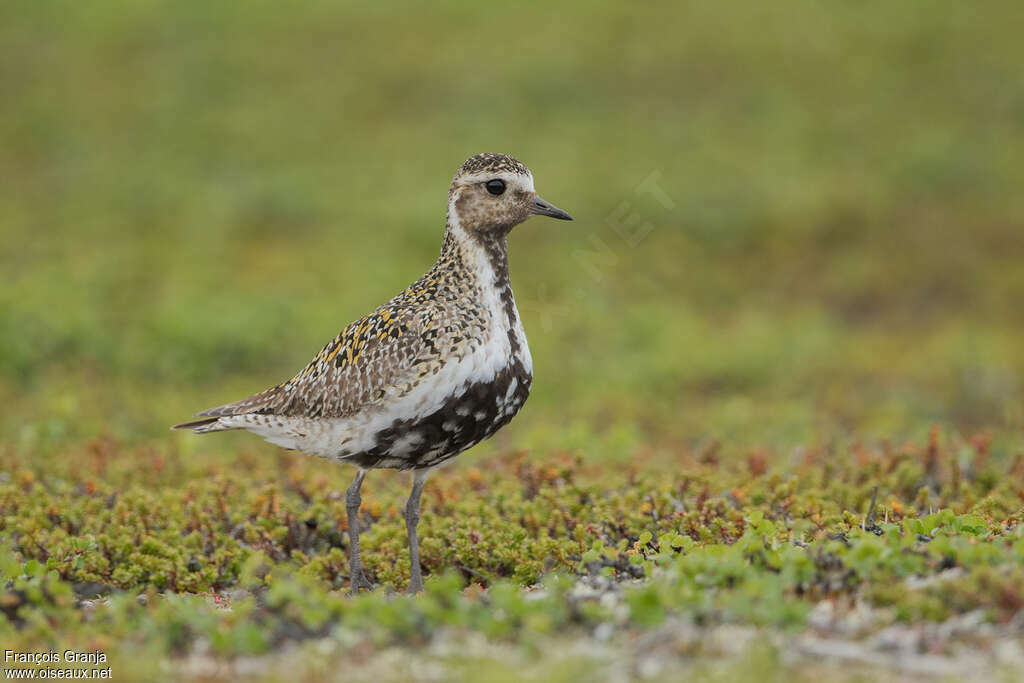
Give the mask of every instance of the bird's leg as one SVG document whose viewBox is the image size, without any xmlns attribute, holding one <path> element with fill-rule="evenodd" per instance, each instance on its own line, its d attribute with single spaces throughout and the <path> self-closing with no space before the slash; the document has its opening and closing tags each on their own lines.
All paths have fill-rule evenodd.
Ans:
<svg viewBox="0 0 1024 683">
<path fill-rule="evenodd" d="M 410 571 L 411 576 L 408 591 L 411 594 L 422 592 L 423 588 L 418 545 L 417 527 L 420 516 L 420 500 L 423 487 L 430 469 L 422 469 L 413 471 L 413 485 L 405 507 L 404 513 L 408 536 L 411 566 Z"/>
<path fill-rule="evenodd" d="M 350 566 L 350 586 L 353 594 L 363 589 L 372 589 L 372 585 L 366 578 L 362 568 L 359 541 L 359 524 L 358 513 L 361 503 L 360 488 L 367 471 L 363 469 L 359 469 L 353 482 L 347 490 L 346 495 L 346 503 L 348 523 Z"/>
</svg>

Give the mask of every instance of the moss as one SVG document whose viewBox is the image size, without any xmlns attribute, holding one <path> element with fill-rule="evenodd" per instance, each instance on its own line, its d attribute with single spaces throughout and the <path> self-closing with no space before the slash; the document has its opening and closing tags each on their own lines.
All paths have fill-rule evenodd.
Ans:
<svg viewBox="0 0 1024 683">
<path fill-rule="evenodd" d="M 947 445 L 921 448 L 861 450 L 861 458 L 831 462 L 827 478 L 813 460 L 793 467 L 785 479 L 718 462 L 666 477 L 663 461 L 638 462 L 625 474 L 590 466 L 582 459 L 562 455 L 541 465 L 519 453 L 492 459 L 483 468 L 450 468 L 433 477 L 424 494 L 421 534 L 428 593 L 417 598 L 390 596 L 408 581 L 408 554 L 403 523 L 394 503 L 405 495 L 400 481 L 382 476 L 363 493 L 363 557 L 368 575 L 382 587 L 372 594 L 348 598 L 348 556 L 341 474 L 328 479 L 307 464 L 291 464 L 285 487 L 258 470 L 211 471 L 207 477 L 154 487 L 125 475 L 76 480 L 31 469 L 0 485 L 0 533 L 13 553 L 3 566 L 5 634 L 38 648 L 59 639 L 52 623 L 62 623 L 59 640 L 146 644 L 164 653 L 187 652 L 203 641 L 220 657 L 247 656 L 330 634 L 353 633 L 377 646 L 424 644 L 440 629 L 459 629 L 523 646 L 575 630 L 587 632 L 608 621 L 626 629 L 650 630 L 670 620 L 799 629 L 818 600 L 839 598 L 863 601 L 904 621 L 939 620 L 981 609 L 994 621 L 1006 621 L 1022 609 L 1024 538 L 1015 520 L 1020 515 L 1018 471 L 1003 471 L 1008 485 L 993 488 L 969 474 L 940 469 L 931 473 L 908 458 L 948 458 Z M 623 607 L 618 611 L 575 591 L 579 581 L 619 587 Z M 105 457 L 112 470 L 140 453 L 108 443 Z M 105 607 L 82 608 L 98 592 L 110 597 Z M 1016 466 L 996 456 L 986 461 L 989 468 Z"/>
</svg>

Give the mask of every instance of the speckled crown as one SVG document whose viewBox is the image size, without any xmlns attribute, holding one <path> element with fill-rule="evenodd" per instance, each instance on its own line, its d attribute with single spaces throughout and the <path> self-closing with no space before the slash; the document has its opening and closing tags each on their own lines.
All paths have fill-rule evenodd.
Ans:
<svg viewBox="0 0 1024 683">
<path fill-rule="evenodd" d="M 456 176 L 490 172 L 510 172 L 530 176 L 530 172 L 522 162 L 508 155 L 493 153 L 482 153 L 473 156 L 466 160 L 459 170 Z"/>
</svg>

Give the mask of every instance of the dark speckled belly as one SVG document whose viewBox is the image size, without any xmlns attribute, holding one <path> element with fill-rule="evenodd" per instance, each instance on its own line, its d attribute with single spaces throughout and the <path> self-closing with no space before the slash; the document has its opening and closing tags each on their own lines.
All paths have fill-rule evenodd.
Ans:
<svg viewBox="0 0 1024 683">
<path fill-rule="evenodd" d="M 376 445 L 365 452 L 349 456 L 346 460 L 364 468 L 420 469 L 437 465 L 488 438 L 505 425 L 518 413 L 527 399 L 533 376 L 518 360 L 497 373 L 492 381 L 471 383 L 448 399 L 439 410 L 424 417 L 405 420 L 397 419 L 388 427 L 378 432 L 375 437 Z M 418 437 L 413 446 L 396 455 L 392 452 L 397 441 L 405 442 L 412 436 Z"/>
</svg>

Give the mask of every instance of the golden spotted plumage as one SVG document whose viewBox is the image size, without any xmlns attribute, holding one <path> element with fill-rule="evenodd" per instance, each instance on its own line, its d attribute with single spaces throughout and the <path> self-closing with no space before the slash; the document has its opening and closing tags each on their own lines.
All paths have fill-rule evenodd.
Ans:
<svg viewBox="0 0 1024 683">
<path fill-rule="evenodd" d="M 414 485 L 406 511 L 413 565 L 412 590 L 420 589 L 415 530 L 419 495 L 427 471 L 491 436 L 514 417 L 526 401 L 532 381 L 532 361 L 509 281 L 507 235 L 512 228 L 534 214 L 569 220 L 569 215 L 538 198 L 534 190 L 532 174 L 522 163 L 506 155 L 482 154 L 465 161 L 449 188 L 448 217 L 440 255 L 428 272 L 381 307 L 343 328 L 295 377 L 250 397 L 198 413 L 201 419 L 175 426 L 201 433 L 243 428 L 285 447 L 357 465 L 361 470 L 347 496 L 353 587 L 368 587 L 358 559 L 358 492 L 366 468 L 413 469 Z"/>
</svg>

